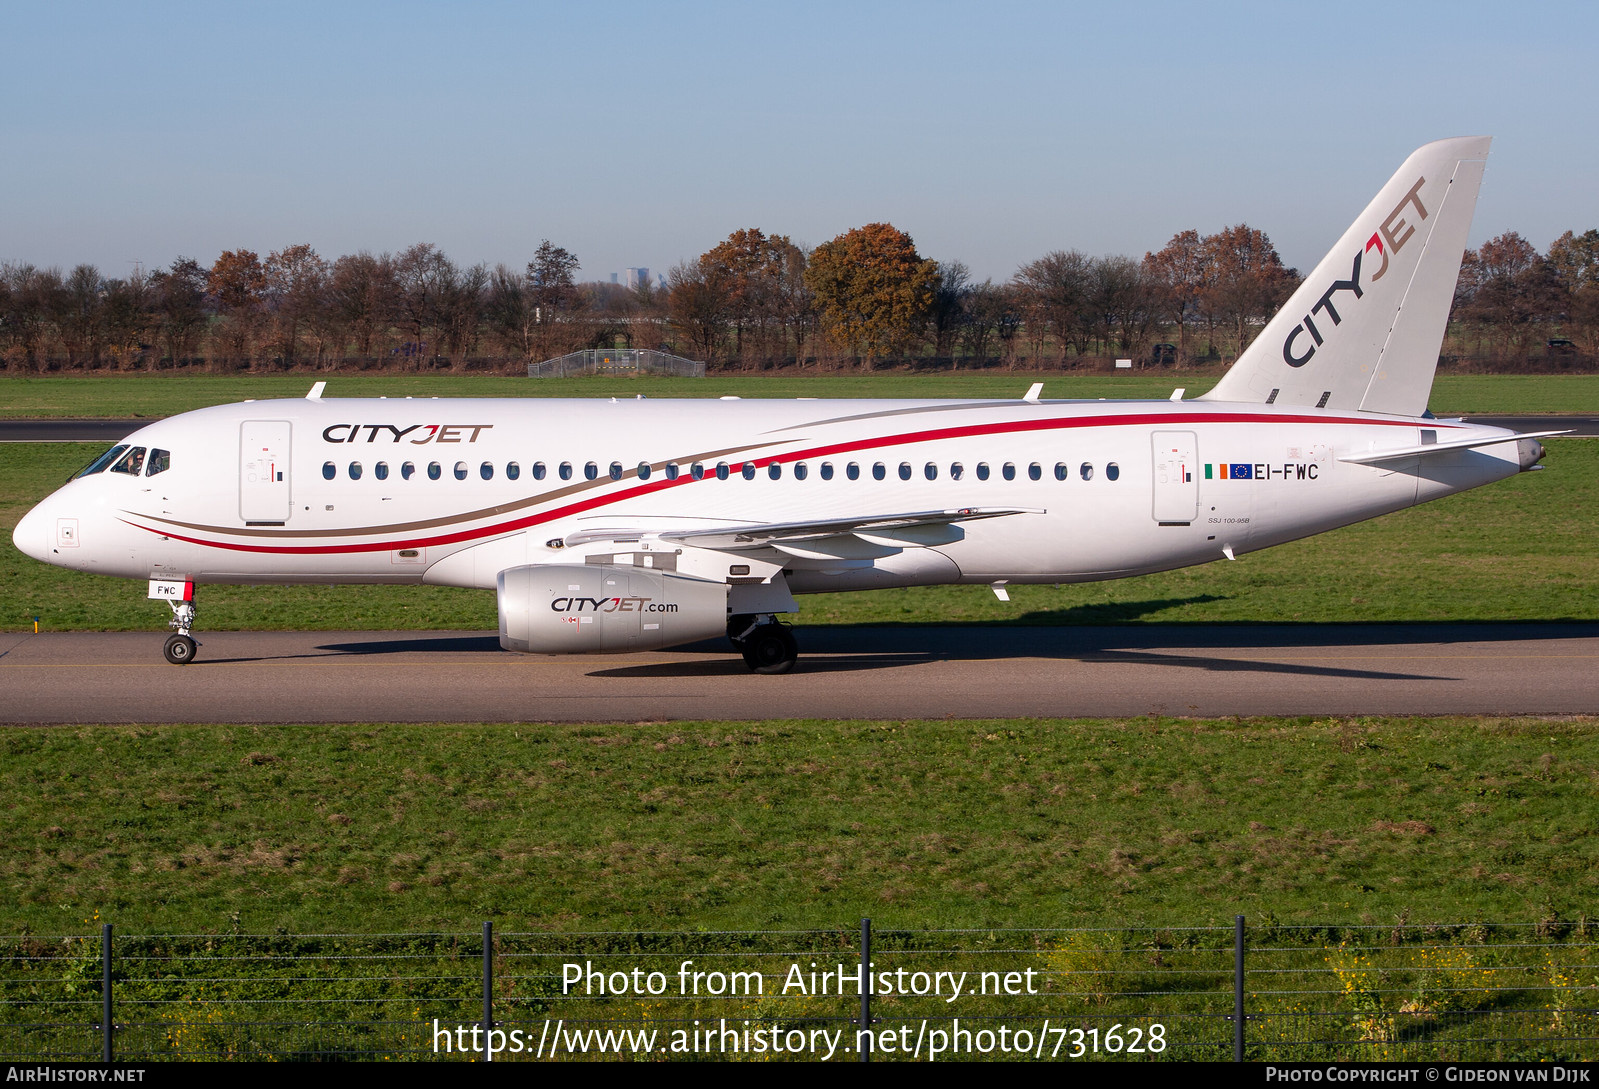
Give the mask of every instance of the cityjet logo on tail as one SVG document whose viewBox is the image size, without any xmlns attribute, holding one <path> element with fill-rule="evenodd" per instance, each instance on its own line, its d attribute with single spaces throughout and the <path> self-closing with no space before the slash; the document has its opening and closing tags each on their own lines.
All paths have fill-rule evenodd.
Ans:
<svg viewBox="0 0 1599 1089">
<path fill-rule="evenodd" d="M 398 444 L 403 441 L 415 445 L 431 443 L 475 443 L 482 432 L 491 429 L 493 425 L 426 425 L 414 424 L 407 427 L 385 424 L 346 424 L 329 425 L 321 434 L 325 442 L 342 444 L 358 442 L 364 432 L 366 443 L 376 442 L 381 434 L 389 442 Z"/>
<path fill-rule="evenodd" d="M 1428 219 L 1429 213 L 1420 200 L 1419 192 L 1426 179 L 1422 176 L 1388 215 L 1355 257 L 1349 279 L 1334 280 L 1303 320 L 1290 331 L 1283 343 L 1283 359 L 1289 366 L 1297 368 L 1309 362 L 1324 341 L 1323 333 L 1316 323 L 1316 316 L 1321 315 L 1335 327 L 1341 323 L 1342 318 L 1334 303 L 1334 295 L 1341 291 L 1351 292 L 1357 301 L 1364 297 L 1359 275 L 1365 255 L 1375 249 L 1381 259 L 1381 265 L 1368 281 L 1374 283 L 1382 278 L 1389 268 L 1390 254 L 1397 254 L 1415 233 L 1415 229 L 1403 216 L 1408 206 L 1412 206 L 1421 220 Z M 1306 335 L 1313 344 L 1298 343 Z"/>
</svg>

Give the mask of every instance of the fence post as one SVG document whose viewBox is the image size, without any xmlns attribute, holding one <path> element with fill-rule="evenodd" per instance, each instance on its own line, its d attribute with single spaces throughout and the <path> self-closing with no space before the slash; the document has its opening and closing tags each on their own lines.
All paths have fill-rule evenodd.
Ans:
<svg viewBox="0 0 1599 1089">
<path fill-rule="evenodd" d="M 1245 1053 L 1245 916 L 1238 914 L 1235 918 L 1235 938 L 1234 949 L 1235 955 L 1234 978 L 1234 1062 L 1243 1062 Z"/>
<path fill-rule="evenodd" d="M 482 1023 L 484 1046 L 484 1062 L 494 1061 L 490 1043 L 490 1032 L 494 1025 L 492 1004 L 493 946 L 492 921 L 484 921 L 482 929 Z"/>
<path fill-rule="evenodd" d="M 112 924 L 106 923 L 102 927 L 102 1061 L 107 1064 L 113 1063 L 113 1035 L 114 1029 L 113 1016 L 112 981 Z"/>
<path fill-rule="evenodd" d="M 863 917 L 861 923 L 861 942 L 859 988 L 860 992 L 860 1009 L 857 1042 L 866 1041 L 859 1048 L 858 1062 L 869 1062 L 871 1049 L 870 968 L 871 922 L 869 918 Z"/>
</svg>

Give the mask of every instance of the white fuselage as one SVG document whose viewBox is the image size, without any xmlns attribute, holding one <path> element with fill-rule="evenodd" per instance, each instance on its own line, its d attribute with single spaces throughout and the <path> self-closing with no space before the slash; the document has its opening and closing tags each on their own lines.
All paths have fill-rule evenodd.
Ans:
<svg viewBox="0 0 1599 1089">
<path fill-rule="evenodd" d="M 1286 406 L 1188 401 L 591 400 L 407 399 L 263 400 L 188 412 L 135 431 L 122 444 L 168 452 L 167 468 L 156 474 L 101 471 L 75 479 L 29 512 L 14 532 L 19 549 L 51 564 L 125 577 L 244 583 L 421 583 L 490 588 L 500 571 L 526 564 L 565 563 L 664 531 L 972 508 L 1014 508 L 1021 513 L 962 523 L 951 541 L 852 556 L 792 549 L 771 555 L 794 593 L 938 583 L 1057 583 L 1107 579 L 1191 565 L 1296 539 L 1513 475 L 1524 467 L 1512 432 L 1464 423 Z M 1505 442 L 1372 466 L 1339 458 L 1503 434 Z"/>
</svg>

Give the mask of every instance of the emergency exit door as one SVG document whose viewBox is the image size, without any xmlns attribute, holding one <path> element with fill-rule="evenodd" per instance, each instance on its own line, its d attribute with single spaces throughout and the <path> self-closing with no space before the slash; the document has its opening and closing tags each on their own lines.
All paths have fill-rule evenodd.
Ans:
<svg viewBox="0 0 1599 1089">
<path fill-rule="evenodd" d="M 248 524 L 282 524 L 289 519 L 291 507 L 291 485 L 290 462 L 292 424 L 287 421 L 246 421 L 241 424 L 240 449 L 240 516 Z"/>
<path fill-rule="evenodd" d="M 1198 513 L 1197 441 L 1195 433 L 1186 431 L 1157 431 L 1152 433 L 1153 473 L 1153 517 L 1158 523 L 1184 525 L 1193 523 Z"/>
</svg>

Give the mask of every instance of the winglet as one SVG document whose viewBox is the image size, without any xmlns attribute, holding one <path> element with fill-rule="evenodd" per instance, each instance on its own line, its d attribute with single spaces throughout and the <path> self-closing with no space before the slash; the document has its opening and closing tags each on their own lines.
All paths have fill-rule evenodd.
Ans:
<svg viewBox="0 0 1599 1089">
<path fill-rule="evenodd" d="M 316 401 L 320 401 L 327 384 L 326 381 L 318 381 L 313 384 L 311 389 L 306 396 L 306 400 Z"/>
<path fill-rule="evenodd" d="M 1031 384 L 1023 399 L 1025 402 L 1035 404 L 1039 403 L 1043 385 L 1042 381 Z"/>
</svg>

